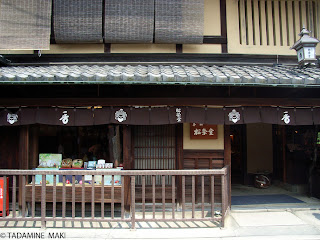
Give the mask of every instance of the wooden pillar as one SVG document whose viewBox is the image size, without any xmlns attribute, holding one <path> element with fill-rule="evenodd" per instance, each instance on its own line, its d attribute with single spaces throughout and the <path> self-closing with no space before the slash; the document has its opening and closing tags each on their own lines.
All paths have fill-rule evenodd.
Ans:
<svg viewBox="0 0 320 240">
<path fill-rule="evenodd" d="M 29 169 L 29 126 L 22 126 L 20 127 L 19 142 L 19 152 L 18 156 L 19 162 L 19 168 L 22 169 Z M 22 209 L 22 185 L 26 184 L 26 182 L 23 182 L 22 177 L 20 177 L 19 180 L 19 209 Z"/>
<path fill-rule="evenodd" d="M 178 124 L 176 127 L 176 169 L 178 169 L 179 170 L 184 168 L 183 163 L 184 156 L 183 155 L 183 124 Z M 181 177 L 176 177 L 177 195 L 176 193 L 177 199 L 177 203 L 181 203 L 182 197 L 182 192 Z"/>
<path fill-rule="evenodd" d="M 221 31 L 221 36 L 225 37 L 227 40 L 227 24 L 226 7 L 226 0 L 220 0 L 220 13 Z M 228 53 L 228 47 L 227 43 L 223 43 L 221 46 L 222 50 L 221 48 L 222 53 Z"/>
<path fill-rule="evenodd" d="M 123 164 L 124 170 L 131 170 L 132 168 L 133 157 L 132 154 L 132 137 L 131 126 L 125 125 L 123 127 Z M 124 188 L 125 205 L 125 209 L 128 210 L 130 209 L 131 199 L 131 193 L 130 195 L 131 189 L 130 178 L 131 177 L 127 176 L 124 179 L 124 183 L 122 183 L 122 187 Z"/>
<path fill-rule="evenodd" d="M 228 125 L 224 125 L 224 166 L 229 166 L 229 177 L 228 181 L 229 186 L 228 199 L 228 206 L 231 207 L 231 147 L 230 130 L 230 126 Z"/>
<path fill-rule="evenodd" d="M 283 170 L 283 182 L 286 183 L 287 181 L 287 172 L 286 155 L 286 130 L 285 126 L 281 126 L 282 145 L 282 154 Z"/>
<path fill-rule="evenodd" d="M 30 137 L 29 138 L 30 142 L 29 143 L 30 147 L 29 158 L 29 169 L 35 168 L 38 166 L 39 162 L 39 127 L 37 126 L 31 126 L 29 130 Z"/>
</svg>

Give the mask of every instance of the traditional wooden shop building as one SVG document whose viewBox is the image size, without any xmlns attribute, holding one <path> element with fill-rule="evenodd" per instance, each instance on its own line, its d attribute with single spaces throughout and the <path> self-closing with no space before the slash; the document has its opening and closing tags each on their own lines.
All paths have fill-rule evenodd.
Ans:
<svg viewBox="0 0 320 240">
<path fill-rule="evenodd" d="M 319 177 L 317 147 L 318 126 L 320 121 L 320 71 L 316 56 L 320 50 L 315 48 L 319 34 L 319 1 L 209 0 L 184 1 L 156 0 L 133 3 L 129 1 L 41 1 L 37 0 L 9 1 L 2 0 L 0 4 L 0 47 L 2 55 L 0 73 L 0 157 L 3 199 L 0 204 L 10 215 L 4 214 L 0 220 L 39 220 L 44 227 L 47 221 L 118 221 L 131 222 L 133 229 L 136 221 L 167 221 L 208 220 L 224 222 L 224 218 L 231 206 L 231 183 L 253 184 L 253 174 L 269 172 L 273 179 L 283 183 L 293 190 L 300 189 L 319 197 L 315 183 Z M 90 165 L 85 168 L 61 168 L 61 159 L 81 159 Z M 93 167 L 89 164 L 98 160 L 113 164 L 111 170 L 98 161 Z M 299 40 L 298 34 L 304 26 L 313 33 L 303 30 Z M 136 219 L 136 211 L 142 212 L 142 219 Z M 305 45 L 304 36 L 310 40 L 312 45 Z M 289 49 L 293 46 L 298 52 L 299 65 L 295 50 Z M 51 155 L 43 162 L 44 154 Z"/>
</svg>

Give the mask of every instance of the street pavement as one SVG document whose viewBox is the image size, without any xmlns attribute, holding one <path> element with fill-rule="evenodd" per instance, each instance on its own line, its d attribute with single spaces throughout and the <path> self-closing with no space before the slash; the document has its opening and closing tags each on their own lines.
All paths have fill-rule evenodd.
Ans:
<svg viewBox="0 0 320 240">
<path fill-rule="evenodd" d="M 154 222 L 150 223 L 142 222 L 136 223 L 136 230 L 131 230 L 127 223 L 83 223 L 59 222 L 55 224 L 48 222 L 46 229 L 41 229 L 39 221 L 35 223 L 31 222 L 7 223 L 1 225 L 0 234 L 0 239 L 66 239 L 70 240 L 75 239 L 152 239 L 195 239 L 199 240 L 216 239 L 230 240 L 235 239 L 246 239 L 250 240 L 257 239 L 277 239 L 281 240 L 320 239 L 320 205 L 316 206 L 300 208 L 283 208 L 279 207 L 267 208 L 256 208 L 246 209 L 236 208 L 232 210 L 226 219 L 224 229 L 212 222 Z"/>
</svg>

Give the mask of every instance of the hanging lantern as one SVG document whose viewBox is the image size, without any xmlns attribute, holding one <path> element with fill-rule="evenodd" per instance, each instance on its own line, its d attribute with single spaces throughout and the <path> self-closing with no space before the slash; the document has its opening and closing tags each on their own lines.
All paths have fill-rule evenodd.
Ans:
<svg viewBox="0 0 320 240">
<path fill-rule="evenodd" d="M 290 49 L 292 49 L 296 50 L 298 59 L 299 66 L 305 67 L 310 66 L 316 66 L 317 64 L 316 51 L 316 47 L 319 42 L 319 40 L 309 35 L 312 32 L 308 31 L 304 26 L 299 34 L 300 38 Z"/>
</svg>

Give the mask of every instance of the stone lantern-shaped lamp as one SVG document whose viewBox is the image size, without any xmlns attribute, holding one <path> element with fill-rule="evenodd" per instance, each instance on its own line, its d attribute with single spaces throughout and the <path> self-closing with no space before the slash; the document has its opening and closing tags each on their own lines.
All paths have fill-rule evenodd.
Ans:
<svg viewBox="0 0 320 240">
<path fill-rule="evenodd" d="M 300 38 L 290 49 L 292 49 L 296 50 L 298 59 L 299 66 L 301 67 L 316 66 L 317 64 L 316 51 L 316 47 L 319 42 L 319 40 L 309 35 L 312 32 L 308 31 L 304 26 L 302 30 L 299 34 Z"/>
</svg>

